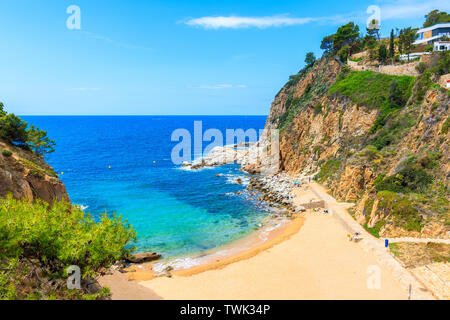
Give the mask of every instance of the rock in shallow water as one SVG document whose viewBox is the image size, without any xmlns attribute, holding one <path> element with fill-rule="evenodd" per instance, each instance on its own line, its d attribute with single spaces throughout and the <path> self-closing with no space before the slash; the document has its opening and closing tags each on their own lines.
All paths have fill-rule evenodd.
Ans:
<svg viewBox="0 0 450 320">
<path fill-rule="evenodd" d="M 153 261 L 157 260 L 162 257 L 160 256 L 162 255 L 155 253 L 139 253 L 137 254 L 132 254 L 126 257 L 126 261 L 130 263 L 135 263 L 139 264 Z"/>
</svg>

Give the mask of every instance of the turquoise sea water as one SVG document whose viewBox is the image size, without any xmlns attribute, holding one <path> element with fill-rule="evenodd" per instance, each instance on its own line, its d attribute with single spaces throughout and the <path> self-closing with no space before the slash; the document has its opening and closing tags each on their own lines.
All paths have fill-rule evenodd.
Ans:
<svg viewBox="0 0 450 320">
<path fill-rule="evenodd" d="M 46 159 L 56 170 L 65 184 L 72 202 L 80 205 L 95 216 L 105 211 L 118 213 L 127 219 L 137 231 L 137 251 L 155 251 L 169 258 L 187 256 L 224 245 L 241 238 L 257 229 L 267 214 L 258 204 L 237 193 L 246 187 L 233 182 L 238 177 L 245 179 L 245 174 L 239 171 L 237 165 L 232 165 L 195 171 L 184 170 L 171 162 L 171 151 L 178 142 L 171 142 L 171 134 L 175 129 L 184 128 L 193 132 L 195 121 L 203 121 L 203 131 L 214 127 L 225 133 L 225 129 L 263 129 L 266 116 L 95 116 L 24 116 L 26 121 L 48 131 L 48 135 L 57 142 L 56 151 Z"/>
</svg>

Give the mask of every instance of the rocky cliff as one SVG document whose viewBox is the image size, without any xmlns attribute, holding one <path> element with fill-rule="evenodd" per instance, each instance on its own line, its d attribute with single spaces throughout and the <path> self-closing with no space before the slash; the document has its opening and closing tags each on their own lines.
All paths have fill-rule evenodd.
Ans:
<svg viewBox="0 0 450 320">
<path fill-rule="evenodd" d="M 266 125 L 266 129 L 275 128 L 280 130 L 280 170 L 293 174 L 317 174 L 316 179 L 327 186 L 333 195 L 339 199 L 356 203 L 353 213 L 356 219 L 377 236 L 397 236 L 401 235 L 449 237 L 449 187 L 450 168 L 448 107 L 450 100 L 449 91 L 434 83 L 440 79 L 429 72 L 417 77 L 388 75 L 369 71 L 350 71 L 348 67 L 332 58 L 321 58 L 312 66 L 291 77 L 274 99 Z"/>
<path fill-rule="evenodd" d="M 69 198 L 64 185 L 59 179 L 57 175 L 51 167 L 41 158 L 28 151 L 16 147 L 0 139 L 0 197 L 3 197 L 10 193 L 17 199 L 26 199 L 30 201 L 37 199 L 41 199 L 49 203 L 55 200 L 64 200 L 69 202 Z"/>
</svg>

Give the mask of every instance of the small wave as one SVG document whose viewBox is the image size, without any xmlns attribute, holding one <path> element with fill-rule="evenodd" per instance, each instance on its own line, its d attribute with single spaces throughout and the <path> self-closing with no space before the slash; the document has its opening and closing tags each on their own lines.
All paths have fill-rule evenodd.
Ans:
<svg viewBox="0 0 450 320">
<path fill-rule="evenodd" d="M 173 169 L 179 170 L 193 172 L 198 172 L 204 170 L 211 170 L 216 168 L 214 167 L 209 167 L 207 166 L 199 168 L 194 169 L 190 166 L 179 166 L 181 167 L 176 167 Z"/>
<path fill-rule="evenodd" d="M 152 269 L 156 272 L 163 272 L 166 268 L 171 267 L 175 270 L 186 269 L 197 266 L 202 264 L 201 259 L 199 258 L 195 258 L 188 257 L 184 258 L 178 258 L 170 261 L 164 262 L 155 263 L 152 265 Z"/>
<path fill-rule="evenodd" d="M 88 209 L 90 207 L 87 205 L 78 205 L 79 208 L 84 211 Z"/>
<path fill-rule="evenodd" d="M 226 178 L 226 183 L 229 184 L 241 184 L 245 186 L 246 186 L 249 184 L 250 180 L 248 177 L 242 175 L 230 174 L 226 174 L 224 175 Z"/>
</svg>

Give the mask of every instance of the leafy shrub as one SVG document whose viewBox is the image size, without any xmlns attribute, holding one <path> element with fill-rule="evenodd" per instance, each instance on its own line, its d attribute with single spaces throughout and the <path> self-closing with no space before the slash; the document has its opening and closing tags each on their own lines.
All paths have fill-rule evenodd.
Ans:
<svg viewBox="0 0 450 320">
<path fill-rule="evenodd" d="M 335 173 L 337 172 L 342 165 L 342 164 L 339 160 L 335 159 L 328 161 L 321 166 L 320 171 L 315 177 L 315 181 L 316 180 L 322 183 L 325 181 Z"/>
<path fill-rule="evenodd" d="M 350 61 L 355 62 L 359 62 L 363 60 L 363 58 L 361 57 L 356 59 L 350 58 L 349 59 Z"/>
<path fill-rule="evenodd" d="M 377 150 L 381 150 L 386 146 L 390 145 L 392 143 L 393 139 L 393 137 L 389 134 L 383 134 L 385 135 L 381 135 L 378 137 L 376 139 L 373 143 Z"/>
<path fill-rule="evenodd" d="M 432 52 L 434 48 L 433 45 L 427 45 L 424 49 L 425 52 Z"/>
<path fill-rule="evenodd" d="M 371 145 L 368 145 L 362 152 L 361 150 L 360 156 L 366 157 L 367 159 L 372 160 L 377 159 L 379 154 L 378 151 L 378 150 L 375 146 Z"/>
<path fill-rule="evenodd" d="M 370 215 L 373 209 L 374 201 L 374 199 L 370 198 L 368 198 L 365 203 L 364 206 L 363 212 L 365 216 L 366 216 Z"/>
<path fill-rule="evenodd" d="M 375 180 L 375 187 L 378 191 L 385 190 L 402 193 L 415 192 L 423 192 L 433 180 L 433 176 L 427 173 L 421 165 L 412 159 L 406 160 L 403 167 L 397 174 L 379 179 Z"/>
<path fill-rule="evenodd" d="M 314 116 L 321 113 L 322 111 L 322 106 L 320 103 L 314 107 Z"/>
<path fill-rule="evenodd" d="M 433 152 L 428 152 L 426 155 L 419 159 L 419 162 L 422 167 L 428 169 L 432 169 L 438 166 L 439 161 L 442 157 L 442 153 L 439 151 L 435 151 Z"/>
<path fill-rule="evenodd" d="M 342 62 L 346 62 L 347 60 L 347 58 L 350 52 L 350 48 L 351 49 L 349 45 L 345 45 L 345 46 L 338 50 L 337 54 L 340 59 Z"/>
<path fill-rule="evenodd" d="M 372 228 L 368 227 L 367 223 L 363 225 L 367 231 L 373 235 L 374 237 L 378 238 L 380 237 L 379 233 L 381 229 L 385 224 L 385 220 L 381 220 Z"/>
<path fill-rule="evenodd" d="M 450 51 L 441 51 L 440 54 L 439 60 L 437 62 L 435 66 L 429 69 L 432 73 L 437 75 L 438 76 L 439 76 L 450 73 Z"/>
<path fill-rule="evenodd" d="M 4 139 L 8 142 L 17 146 L 33 151 L 39 156 L 53 152 L 55 143 L 47 137 L 47 133 L 32 125 L 28 129 L 28 123 L 13 114 L 8 114 L 3 110 L 4 106 L 0 101 L 0 138 Z"/>
<path fill-rule="evenodd" d="M 399 101 L 403 103 L 406 102 L 411 94 L 412 85 L 414 81 L 414 77 L 408 76 L 394 76 L 368 71 L 352 71 L 337 80 L 335 84 L 329 89 L 329 95 L 338 94 L 349 97 L 352 101 L 360 106 L 365 106 L 369 108 L 386 109 L 392 107 L 394 101 L 394 107 L 401 107 L 404 105 L 398 105 Z M 396 84 L 391 88 L 391 85 L 395 79 Z"/>
<path fill-rule="evenodd" d="M 8 114 L 0 117 L 0 136 L 9 142 L 18 145 L 25 146 L 28 139 L 27 132 L 27 123 L 23 121 L 18 117 L 13 114 Z"/>
<path fill-rule="evenodd" d="M 65 268 L 71 265 L 76 265 L 80 267 L 83 277 L 95 275 L 102 268 L 107 267 L 133 250 L 129 243 L 135 240 L 135 231 L 120 217 L 114 216 L 109 218 L 106 213 L 96 221 L 88 214 L 76 207 L 71 207 L 68 203 L 58 202 L 49 207 L 48 204 L 39 200 L 33 204 L 26 201 L 14 200 L 10 194 L 6 199 L 0 199 L 0 259 L 24 257 L 35 259 L 52 270 L 55 277 L 63 277 Z"/>
<path fill-rule="evenodd" d="M 434 84 L 431 80 L 431 76 L 432 74 L 430 70 L 426 70 L 419 76 L 415 82 L 413 89 L 413 101 L 418 103 L 422 102 L 426 93 L 431 87 Z"/>
<path fill-rule="evenodd" d="M 421 61 L 418 65 L 417 64 L 415 68 L 421 75 L 427 68 L 427 67 L 426 63 L 422 62 Z"/>
<path fill-rule="evenodd" d="M 10 150 L 4 149 L 2 151 L 2 155 L 6 157 L 8 157 L 12 156 L 12 152 Z"/>
</svg>

